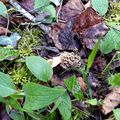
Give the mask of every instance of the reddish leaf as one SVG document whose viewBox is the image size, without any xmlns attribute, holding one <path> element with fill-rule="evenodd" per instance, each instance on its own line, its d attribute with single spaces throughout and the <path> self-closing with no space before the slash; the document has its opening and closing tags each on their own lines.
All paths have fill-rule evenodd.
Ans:
<svg viewBox="0 0 120 120">
<path fill-rule="evenodd" d="M 5 33 L 9 34 L 13 33 L 6 28 L 0 26 L 0 35 L 5 35 Z"/>
<path fill-rule="evenodd" d="M 71 0 L 69 1 L 63 6 L 62 7 L 59 18 L 63 21 L 64 21 L 64 23 L 60 22 L 52 26 L 52 29 L 50 34 L 49 35 L 50 37 L 53 41 L 56 47 L 61 50 L 72 50 L 77 48 L 78 47 L 78 43 L 76 43 L 76 41 L 74 39 L 74 33 L 72 29 L 73 29 L 74 24 L 76 20 L 76 16 L 81 14 L 81 13 L 84 9 L 84 7 L 81 1 L 79 0 Z"/>
<path fill-rule="evenodd" d="M 76 32 L 82 40 L 82 43 L 85 44 L 86 47 L 90 49 L 92 49 L 97 41 L 98 39 L 99 38 L 103 36 L 107 33 L 108 29 L 108 28 L 103 21 L 102 17 L 99 15 L 97 13 L 93 8 L 90 7 L 88 8 L 82 13 L 78 16 L 73 30 L 75 31 L 73 32 Z"/>
<path fill-rule="evenodd" d="M 84 79 L 81 77 L 77 77 L 77 79 L 80 85 L 83 92 L 85 92 L 87 90 L 87 86 Z"/>
<path fill-rule="evenodd" d="M 93 65 L 93 69 L 94 67 L 95 71 L 99 72 L 103 72 L 102 71 L 104 68 L 107 62 L 105 58 L 101 56 L 98 56 L 95 60 Z"/>
</svg>

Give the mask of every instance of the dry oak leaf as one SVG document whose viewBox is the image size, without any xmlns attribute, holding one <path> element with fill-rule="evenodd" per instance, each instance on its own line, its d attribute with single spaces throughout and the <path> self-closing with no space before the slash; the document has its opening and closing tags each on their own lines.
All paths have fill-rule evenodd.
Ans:
<svg viewBox="0 0 120 120">
<path fill-rule="evenodd" d="M 82 44 L 86 46 L 87 48 L 92 49 L 93 49 L 94 46 L 98 39 L 98 38 L 103 37 L 105 36 L 108 30 L 108 28 L 103 21 L 102 17 L 93 9 L 93 8 L 89 7 L 87 9 L 78 16 L 74 27 L 73 30 L 76 34 L 78 34 L 80 39 L 81 39 Z"/>
<path fill-rule="evenodd" d="M 78 46 L 78 45 L 74 38 L 74 34 L 72 30 L 73 26 L 74 19 L 65 24 L 64 23 L 60 23 L 54 24 L 51 28 L 51 33 L 50 31 L 49 36 L 52 40 L 57 48 L 61 50 L 75 50 Z"/>
<path fill-rule="evenodd" d="M 81 0 L 69 0 L 64 6 L 63 5 L 60 13 L 60 16 L 59 16 L 61 20 L 65 21 L 66 22 L 70 20 L 71 18 L 77 15 L 82 14 L 80 13 L 84 11 L 82 10 L 85 10 L 83 3 L 82 4 Z"/>
<path fill-rule="evenodd" d="M 85 92 L 87 90 L 87 86 L 84 79 L 81 77 L 77 77 L 77 79 L 83 92 Z"/>
<path fill-rule="evenodd" d="M 51 33 L 50 31 L 49 36 L 53 41 L 56 47 L 61 50 L 72 50 L 77 48 L 78 46 L 78 42 L 77 44 L 75 40 L 74 39 L 74 33 L 72 29 L 73 29 L 74 24 L 76 20 L 76 16 L 81 14 L 85 9 L 82 2 L 80 1 L 82 0 L 70 0 L 63 6 L 62 7 L 59 15 L 59 19 L 65 22 L 59 22 L 55 24 L 52 26 L 51 27 Z"/>
<path fill-rule="evenodd" d="M 109 113 L 117 106 L 118 106 L 119 103 L 120 105 L 120 87 L 116 87 L 114 88 L 113 88 L 112 92 L 108 94 L 105 98 L 103 102 L 102 109 L 102 111 L 105 115 Z"/>
</svg>

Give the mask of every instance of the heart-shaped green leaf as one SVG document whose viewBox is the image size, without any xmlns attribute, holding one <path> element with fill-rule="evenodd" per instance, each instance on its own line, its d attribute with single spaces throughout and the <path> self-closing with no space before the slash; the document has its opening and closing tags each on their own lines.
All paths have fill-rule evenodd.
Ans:
<svg viewBox="0 0 120 120">
<path fill-rule="evenodd" d="M 1 72 L 0 73 L 0 95 L 1 97 L 5 97 L 10 96 L 10 95 L 15 93 L 16 92 L 14 84 L 13 85 L 12 80 L 9 75 L 5 74 Z"/>
<path fill-rule="evenodd" d="M 64 94 L 66 90 L 65 89 L 61 87 L 51 88 L 44 86 L 33 83 L 28 83 L 24 85 L 23 88 L 23 89 L 25 93 L 25 101 L 24 108 L 28 110 L 35 110 L 40 109 L 46 107 L 57 100 L 58 98 Z"/>
<path fill-rule="evenodd" d="M 46 60 L 39 56 L 29 56 L 31 57 L 27 57 L 26 60 L 26 64 L 28 68 L 36 78 L 42 81 L 46 82 L 50 80 L 53 74 L 53 71 L 51 66 Z"/>
</svg>

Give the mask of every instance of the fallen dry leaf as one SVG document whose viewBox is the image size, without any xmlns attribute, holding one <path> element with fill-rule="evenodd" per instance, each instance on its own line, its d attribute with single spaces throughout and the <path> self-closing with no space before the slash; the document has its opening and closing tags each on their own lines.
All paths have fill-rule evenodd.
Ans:
<svg viewBox="0 0 120 120">
<path fill-rule="evenodd" d="M 74 34 L 72 30 L 73 26 L 73 22 L 75 21 L 71 22 L 73 21 L 70 21 L 66 24 L 62 23 L 58 23 L 52 26 L 51 33 L 50 31 L 49 36 L 53 41 L 56 47 L 61 50 L 72 50 L 76 49 L 78 45 L 76 41 L 74 39 Z"/>
<path fill-rule="evenodd" d="M 5 27 L 7 26 L 7 19 L 1 16 L 0 17 L 0 26 Z"/>
<path fill-rule="evenodd" d="M 34 12 L 34 4 L 35 0 L 21 0 L 23 1 L 19 2 L 20 5 L 29 12 Z"/>
<path fill-rule="evenodd" d="M 81 14 L 81 12 L 85 9 L 82 2 L 80 1 L 82 0 L 69 0 L 62 8 L 60 14 L 60 19 L 66 22 L 68 21 L 73 17 L 77 15 Z"/>
<path fill-rule="evenodd" d="M 99 56 L 95 58 L 93 65 L 94 70 L 99 72 L 103 72 L 102 71 L 104 68 L 107 62 L 108 61 L 104 58 L 106 57 L 100 56 Z"/>
<path fill-rule="evenodd" d="M 59 23 L 53 25 L 51 29 L 51 31 L 49 35 L 49 36 L 53 41 L 56 47 L 61 50 L 72 50 L 76 49 L 79 45 L 78 44 L 74 38 L 74 33 L 72 29 L 73 29 L 74 24 L 76 20 L 76 16 L 80 14 L 84 11 L 84 7 L 81 1 L 79 0 L 72 0 L 68 1 L 64 6 L 63 5 L 61 10 L 60 12 L 59 19 L 65 22 L 60 22 L 59 20 Z"/>
<path fill-rule="evenodd" d="M 12 32 L 10 31 L 6 28 L 0 26 L 0 35 L 5 35 L 5 33 L 6 33 L 10 35 Z"/>
<path fill-rule="evenodd" d="M 77 77 L 77 79 L 83 92 L 85 92 L 87 90 L 87 86 L 84 79 L 81 77 Z"/>
<path fill-rule="evenodd" d="M 93 49 L 93 48 L 95 44 L 98 40 L 98 38 L 105 36 L 108 30 L 108 28 L 103 21 L 102 17 L 99 15 L 97 13 L 93 8 L 90 7 L 88 8 L 82 13 L 78 16 L 75 24 L 74 29 L 73 27 L 74 32 L 78 34 L 82 41 L 82 44 L 86 46 L 87 48 L 92 49 Z"/>
<path fill-rule="evenodd" d="M 111 112 L 120 102 L 120 87 L 117 87 L 113 88 L 112 92 L 109 93 L 105 98 L 103 102 L 102 109 L 102 111 L 105 115 Z"/>
</svg>

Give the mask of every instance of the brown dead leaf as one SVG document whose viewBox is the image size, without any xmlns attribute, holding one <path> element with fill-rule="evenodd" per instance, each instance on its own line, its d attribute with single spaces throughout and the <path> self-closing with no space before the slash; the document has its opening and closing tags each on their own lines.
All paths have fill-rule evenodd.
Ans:
<svg viewBox="0 0 120 120">
<path fill-rule="evenodd" d="M 84 79 L 81 77 L 77 77 L 77 79 L 83 92 L 85 92 L 87 90 L 87 86 Z"/>
<path fill-rule="evenodd" d="M 6 111 L 6 108 L 4 104 L 0 103 L 0 120 L 11 120 Z"/>
<path fill-rule="evenodd" d="M 2 2 L 5 4 L 8 3 L 8 0 L 0 0 Z"/>
<path fill-rule="evenodd" d="M 25 9 L 29 12 L 33 12 L 34 8 L 34 4 L 35 0 L 22 0 L 19 4 Z"/>
<path fill-rule="evenodd" d="M 120 87 L 117 87 L 113 88 L 112 92 L 109 93 L 105 98 L 103 102 L 102 109 L 102 111 L 105 115 L 111 112 L 120 102 Z"/>
<path fill-rule="evenodd" d="M 63 6 L 62 7 L 62 8 L 60 12 L 60 17 L 59 15 L 60 20 L 64 21 L 64 23 L 60 22 L 56 24 L 53 25 L 50 33 L 49 36 L 53 41 L 56 47 L 61 50 L 71 50 L 75 49 L 79 46 L 74 39 L 74 33 L 72 29 L 73 29 L 74 24 L 76 20 L 76 16 L 82 14 L 80 13 L 84 11 L 84 7 L 81 1 L 79 0 L 70 0 Z"/>
<path fill-rule="evenodd" d="M 107 62 L 107 61 L 103 56 L 99 56 L 97 57 L 96 57 L 94 62 L 93 67 L 96 72 L 102 72 L 102 71 L 104 68 Z"/>
<path fill-rule="evenodd" d="M 60 19 L 66 22 L 68 21 L 73 17 L 77 15 L 81 14 L 81 12 L 85 9 L 82 2 L 80 1 L 82 0 L 69 0 L 62 8 L 60 14 Z"/>
<path fill-rule="evenodd" d="M 97 41 L 98 39 L 99 38 L 106 35 L 106 34 L 108 30 L 108 28 L 103 21 L 102 17 L 99 15 L 97 13 L 93 8 L 90 7 L 88 8 L 82 13 L 78 16 L 74 27 L 73 29 L 75 33 L 76 32 L 82 40 L 82 44 L 86 46 L 87 48 L 92 49 Z"/>
<path fill-rule="evenodd" d="M 78 45 L 74 39 L 74 34 L 72 30 L 73 26 L 74 19 L 73 21 L 69 21 L 69 22 L 65 24 L 63 23 L 58 23 L 52 26 L 51 33 L 50 31 L 49 36 L 53 41 L 56 47 L 61 50 L 72 50 L 76 49 Z"/>
<path fill-rule="evenodd" d="M 5 33 L 9 34 L 13 33 L 6 28 L 0 26 L 0 35 L 5 35 Z"/>
<path fill-rule="evenodd" d="M 0 17 L 0 26 L 5 27 L 7 26 L 7 19 L 1 16 Z"/>
</svg>

